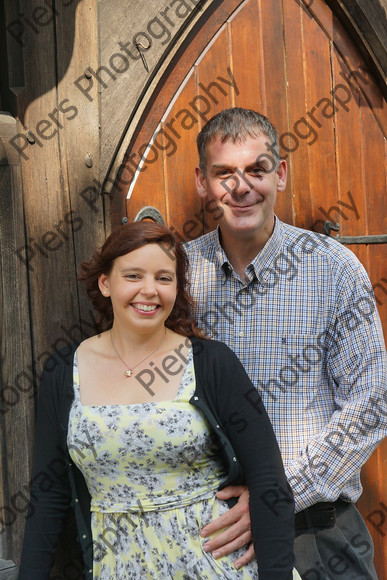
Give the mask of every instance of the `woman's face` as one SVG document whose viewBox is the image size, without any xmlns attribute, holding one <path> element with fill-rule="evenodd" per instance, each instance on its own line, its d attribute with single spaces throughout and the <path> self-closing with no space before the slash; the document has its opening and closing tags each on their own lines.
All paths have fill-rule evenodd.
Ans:
<svg viewBox="0 0 387 580">
<path fill-rule="evenodd" d="M 164 325 L 172 310 L 176 299 L 177 291 L 176 260 L 157 243 L 152 243 L 143 246 L 125 255 L 116 258 L 111 271 L 109 275 L 102 274 L 99 278 L 99 288 L 104 296 L 110 296 L 112 302 L 114 317 L 114 323 L 141 333 L 155 330 Z"/>
</svg>

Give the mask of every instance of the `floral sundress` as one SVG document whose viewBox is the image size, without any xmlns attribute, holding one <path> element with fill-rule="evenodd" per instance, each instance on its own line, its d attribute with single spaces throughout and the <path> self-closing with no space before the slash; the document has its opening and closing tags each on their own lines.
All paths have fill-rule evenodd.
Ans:
<svg viewBox="0 0 387 580">
<path fill-rule="evenodd" d="M 244 554 L 245 548 L 217 560 L 204 551 L 200 530 L 211 521 L 228 510 L 227 503 L 215 498 L 215 493 L 226 474 L 217 454 L 217 447 L 212 430 L 200 411 L 188 403 L 195 389 L 195 376 L 191 349 L 177 395 L 172 401 L 140 404 L 84 406 L 81 402 L 76 354 L 74 358 L 74 400 L 69 417 L 68 446 L 72 460 L 83 473 L 91 496 L 91 518 L 93 541 L 93 580 L 161 579 L 186 580 L 200 579 L 249 580 L 259 578 L 255 560 L 238 571 L 232 566 L 238 556 Z"/>
</svg>

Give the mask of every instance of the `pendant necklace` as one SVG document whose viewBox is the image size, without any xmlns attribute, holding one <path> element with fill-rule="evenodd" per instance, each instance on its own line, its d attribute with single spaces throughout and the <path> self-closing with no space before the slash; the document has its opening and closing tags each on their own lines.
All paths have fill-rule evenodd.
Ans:
<svg viewBox="0 0 387 580">
<path fill-rule="evenodd" d="M 165 328 L 165 333 L 161 341 L 154 350 L 132 368 L 129 368 L 125 361 L 122 358 L 116 348 L 114 344 L 111 332 L 111 328 L 110 330 L 110 335 L 112 346 L 118 357 L 127 369 L 124 373 L 124 376 L 129 377 L 133 376 L 132 375 L 134 370 L 143 362 L 159 349 L 159 348 L 163 342 L 166 336 L 166 330 Z"/>
</svg>

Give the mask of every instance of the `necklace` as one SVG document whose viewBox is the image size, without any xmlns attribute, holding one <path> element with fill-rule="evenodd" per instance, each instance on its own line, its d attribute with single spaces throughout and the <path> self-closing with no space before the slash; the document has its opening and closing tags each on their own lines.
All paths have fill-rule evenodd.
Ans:
<svg viewBox="0 0 387 580">
<path fill-rule="evenodd" d="M 130 368 L 120 355 L 114 344 L 111 332 L 111 329 L 110 331 L 110 335 L 112 346 L 118 357 L 127 369 L 124 374 L 124 376 L 129 377 L 133 376 L 132 375 L 134 370 L 143 362 L 159 349 L 159 348 L 163 342 L 166 336 L 166 330 L 165 328 L 165 333 L 161 341 L 154 350 L 132 368 Z"/>
</svg>

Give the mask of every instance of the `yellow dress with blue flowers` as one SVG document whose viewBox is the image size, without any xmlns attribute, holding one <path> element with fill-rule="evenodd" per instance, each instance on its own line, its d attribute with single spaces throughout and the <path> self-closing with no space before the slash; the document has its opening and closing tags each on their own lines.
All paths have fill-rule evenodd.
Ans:
<svg viewBox="0 0 387 580">
<path fill-rule="evenodd" d="M 233 565 L 238 556 L 244 553 L 244 549 L 217 560 L 203 550 L 203 540 L 200 535 L 201 528 L 228 510 L 228 504 L 215 498 L 215 493 L 226 474 L 217 453 L 217 446 L 211 429 L 201 412 L 188 402 L 195 389 L 195 377 L 191 349 L 176 398 L 171 401 L 140 404 L 86 406 L 81 403 L 76 355 L 74 359 L 74 399 L 69 418 L 68 443 L 70 455 L 85 477 L 91 497 L 91 516 L 93 540 L 93 579 L 110 580 L 142 579 L 205 580 L 216 579 L 245 580 L 258 578 L 257 565 L 255 561 L 237 571 Z"/>
<path fill-rule="evenodd" d="M 81 403 L 76 353 L 74 359 L 74 399 L 70 413 L 67 442 L 71 458 L 84 475 L 91 497 L 91 520 L 93 540 L 93 580 L 216 580 L 254 580 L 259 578 L 256 560 L 237 571 L 233 565 L 236 559 L 245 553 L 245 548 L 217 560 L 204 551 L 200 530 L 217 517 L 228 511 L 227 503 L 217 499 L 214 494 L 226 476 L 214 434 L 201 412 L 188 402 L 196 389 L 192 349 L 191 349 L 177 395 L 172 401 L 141 404 L 85 406 Z M 294 569 L 293 580 L 301 579 Z"/>
</svg>

